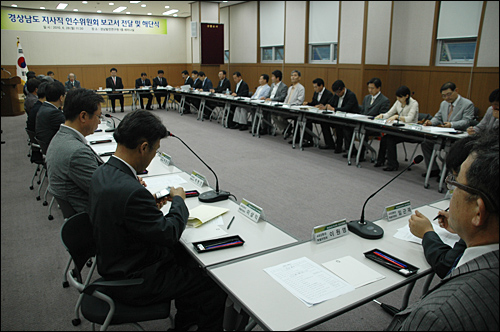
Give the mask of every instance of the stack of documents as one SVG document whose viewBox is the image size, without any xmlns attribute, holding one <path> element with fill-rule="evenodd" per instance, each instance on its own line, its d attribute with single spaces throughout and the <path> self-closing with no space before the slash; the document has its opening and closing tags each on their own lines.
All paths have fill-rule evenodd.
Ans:
<svg viewBox="0 0 500 332">
<path fill-rule="evenodd" d="M 208 205 L 200 205 L 190 211 L 190 214 L 188 220 L 187 226 L 192 227 L 198 227 L 207 222 L 229 211 L 229 209 L 225 208 L 221 208 Z"/>
</svg>

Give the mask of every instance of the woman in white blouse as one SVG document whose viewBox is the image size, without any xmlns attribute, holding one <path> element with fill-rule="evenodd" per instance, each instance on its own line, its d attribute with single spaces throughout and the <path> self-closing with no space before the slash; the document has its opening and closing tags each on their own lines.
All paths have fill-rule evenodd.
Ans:
<svg viewBox="0 0 500 332">
<path fill-rule="evenodd" d="M 397 100 L 388 112 L 383 114 L 378 115 L 375 119 L 386 119 L 390 122 L 397 121 L 407 123 L 417 123 L 418 119 L 418 102 L 411 97 L 410 96 L 411 93 L 409 88 L 405 86 L 400 86 L 396 92 Z M 381 138 L 377 162 L 373 167 L 379 167 L 384 166 L 386 158 L 387 160 L 387 166 L 382 170 L 387 171 L 397 171 L 399 167 L 399 164 L 397 160 L 397 144 L 405 141 L 405 138 L 388 134 L 387 134 Z"/>
</svg>

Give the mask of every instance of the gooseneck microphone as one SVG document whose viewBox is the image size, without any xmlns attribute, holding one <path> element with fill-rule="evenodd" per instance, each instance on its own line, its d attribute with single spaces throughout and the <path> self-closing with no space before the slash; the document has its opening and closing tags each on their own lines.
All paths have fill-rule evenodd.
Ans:
<svg viewBox="0 0 500 332">
<path fill-rule="evenodd" d="M 218 179 L 216 173 L 212 170 L 210 166 L 205 163 L 184 141 L 170 132 L 167 132 L 167 136 L 171 136 L 176 138 L 190 150 L 214 175 L 216 180 L 216 189 L 208 192 L 202 193 L 198 196 L 199 201 L 206 203 L 212 203 L 228 199 L 231 194 L 228 192 L 219 190 L 219 184 Z"/>
<path fill-rule="evenodd" d="M 363 206 L 360 220 L 353 220 L 348 223 L 348 228 L 350 231 L 363 238 L 370 239 L 377 239 L 382 238 L 384 233 L 383 229 L 379 226 L 370 221 L 365 220 L 364 214 L 366 205 L 369 200 L 398 177 L 406 171 L 412 166 L 420 163 L 424 159 L 422 155 L 418 155 L 408 167 L 407 167 L 382 187 L 370 196 L 368 198 L 365 202 Z"/>
<path fill-rule="evenodd" d="M 111 132 L 115 130 L 116 129 L 116 125 L 114 119 L 116 119 L 120 121 L 121 123 L 121 119 L 117 117 L 113 116 L 109 114 L 105 114 L 104 116 L 112 119 L 113 121 L 113 127 L 112 129 L 108 129 L 104 130 L 107 132 Z"/>
</svg>

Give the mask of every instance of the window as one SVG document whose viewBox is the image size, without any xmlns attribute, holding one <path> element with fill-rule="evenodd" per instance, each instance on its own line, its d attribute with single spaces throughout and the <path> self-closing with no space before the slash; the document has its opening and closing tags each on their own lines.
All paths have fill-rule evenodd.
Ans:
<svg viewBox="0 0 500 332">
<path fill-rule="evenodd" d="M 229 63 L 229 50 L 225 50 L 224 53 L 224 63 Z"/>
<path fill-rule="evenodd" d="M 330 43 L 332 44 L 314 45 L 310 45 L 309 49 L 310 59 L 310 63 L 336 63 L 337 59 L 337 43 Z"/>
<path fill-rule="evenodd" d="M 474 58 L 475 54 L 476 44 L 476 38 L 470 38 L 468 39 L 446 39 L 438 40 L 438 46 L 437 63 L 441 65 L 451 64 L 456 65 L 473 65 Z"/>
<path fill-rule="evenodd" d="M 284 58 L 284 47 L 282 46 L 274 46 L 272 47 L 262 47 L 261 50 L 261 61 L 264 62 L 270 63 L 271 62 L 282 63 Z"/>
</svg>

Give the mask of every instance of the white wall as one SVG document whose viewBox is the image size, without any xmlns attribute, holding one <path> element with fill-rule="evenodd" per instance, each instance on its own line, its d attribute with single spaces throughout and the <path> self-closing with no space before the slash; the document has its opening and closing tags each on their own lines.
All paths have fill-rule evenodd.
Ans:
<svg viewBox="0 0 500 332">
<path fill-rule="evenodd" d="M 297 63 L 301 64 L 305 62 L 304 55 L 305 50 L 304 42 L 297 42 L 298 40 L 303 41 L 305 40 L 305 33 L 306 19 L 305 15 L 307 2 L 305 1 L 286 1 L 286 12 L 285 19 L 286 17 L 285 28 L 285 63 Z"/>
<path fill-rule="evenodd" d="M 15 65 L 17 60 L 17 36 L 19 36 L 28 65 L 54 65 L 124 64 L 143 63 L 147 64 L 158 63 L 185 63 L 187 55 L 186 51 L 186 27 L 184 18 L 168 18 L 167 19 L 167 35 L 133 35 L 69 33 L 49 32 L 36 32 L 5 30 L 1 29 L 1 65 Z"/>
<path fill-rule="evenodd" d="M 436 42 L 432 37 L 434 19 L 435 5 L 435 1 L 395 1 L 394 5 L 390 65 L 428 66 L 430 61 L 431 45 Z"/>
<path fill-rule="evenodd" d="M 231 7 L 230 14 L 230 55 L 231 63 L 257 63 L 257 2 L 253 1 L 234 6 Z"/>
<path fill-rule="evenodd" d="M 499 67 L 499 1 L 488 1 L 487 4 L 478 53 L 477 67 Z"/>
<path fill-rule="evenodd" d="M 361 64 L 363 35 L 364 9 L 365 3 L 361 1 L 342 1 L 341 6 L 340 33 L 339 44 L 339 56 L 338 54 L 339 63 L 354 64 Z"/>
<path fill-rule="evenodd" d="M 372 64 L 387 65 L 388 61 L 390 34 L 391 13 L 392 1 L 369 1 L 368 6 L 367 33 L 365 55 L 365 64 Z"/>
</svg>

